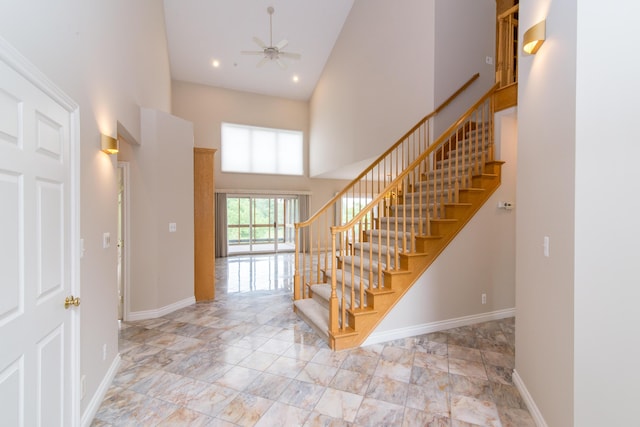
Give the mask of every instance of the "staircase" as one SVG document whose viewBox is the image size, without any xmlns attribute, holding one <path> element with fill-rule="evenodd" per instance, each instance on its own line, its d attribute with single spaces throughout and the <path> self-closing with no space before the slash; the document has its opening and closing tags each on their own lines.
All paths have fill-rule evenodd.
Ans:
<svg viewBox="0 0 640 427">
<path fill-rule="evenodd" d="M 432 143 L 431 136 L 434 118 L 443 107 L 472 83 L 471 79 L 441 106 L 415 126 L 349 185 L 307 221 L 296 224 L 296 245 L 294 288 L 294 311 L 326 339 L 330 347 L 337 350 L 359 346 L 500 185 L 502 162 L 494 160 L 493 145 L 494 87 Z"/>
</svg>

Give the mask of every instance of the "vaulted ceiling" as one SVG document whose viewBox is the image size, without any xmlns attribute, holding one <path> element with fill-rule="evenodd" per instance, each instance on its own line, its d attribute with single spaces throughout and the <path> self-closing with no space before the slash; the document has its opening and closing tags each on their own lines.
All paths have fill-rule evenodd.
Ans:
<svg viewBox="0 0 640 427">
<path fill-rule="evenodd" d="M 172 79 L 292 99 L 307 100 L 311 95 L 353 4 L 353 0 L 164 0 L 165 16 Z M 267 46 L 276 45 L 285 38 L 289 43 L 282 51 L 301 54 L 300 59 L 282 58 L 280 65 L 276 61 L 268 60 L 258 66 L 264 55 L 247 55 L 240 52 L 262 50 L 255 41 L 254 36 L 263 41 Z M 271 37 L 269 7 L 273 7 Z M 217 67 L 212 64 L 217 61 Z"/>
</svg>

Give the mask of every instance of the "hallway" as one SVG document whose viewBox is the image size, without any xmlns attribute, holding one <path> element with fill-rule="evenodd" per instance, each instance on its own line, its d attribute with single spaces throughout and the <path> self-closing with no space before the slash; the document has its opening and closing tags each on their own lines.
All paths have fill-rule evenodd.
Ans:
<svg viewBox="0 0 640 427">
<path fill-rule="evenodd" d="M 122 360 L 119 370 L 91 426 L 344 426 L 438 426 L 457 427 L 480 426 L 535 426 L 511 378 L 514 362 L 514 319 L 510 318 L 339 352 L 332 352 L 319 336 L 293 313 L 291 298 L 293 259 L 291 254 L 221 258 L 216 260 L 216 300 L 187 307 L 161 318 L 122 324 L 119 343 Z"/>
</svg>

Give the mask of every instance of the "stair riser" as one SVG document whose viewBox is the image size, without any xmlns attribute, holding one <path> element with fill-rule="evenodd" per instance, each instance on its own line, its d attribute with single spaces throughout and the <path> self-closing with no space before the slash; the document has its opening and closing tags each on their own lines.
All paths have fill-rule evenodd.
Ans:
<svg viewBox="0 0 640 427">
<path fill-rule="evenodd" d="M 442 169 L 447 170 L 452 170 L 454 175 L 456 168 L 458 171 L 466 169 L 471 171 L 471 173 L 476 173 L 477 169 L 480 165 L 482 158 L 478 155 L 470 159 L 468 158 L 449 159 L 442 161 L 438 161 L 436 164 L 436 170 Z M 485 159 L 489 159 L 486 156 Z"/>
<path fill-rule="evenodd" d="M 416 208 L 418 207 L 411 208 L 410 205 L 399 205 L 399 209 L 392 209 L 391 216 L 395 218 L 411 220 L 411 218 L 415 220 L 419 218 L 426 219 L 427 217 L 442 216 L 444 213 L 445 209 L 441 207 L 435 208 L 432 207 L 428 209 L 426 208 Z M 406 209 L 402 209 L 403 206 L 406 206 Z"/>
<path fill-rule="evenodd" d="M 428 190 L 433 193 L 434 188 L 439 190 L 446 189 L 455 189 L 456 187 L 460 188 L 464 188 L 468 180 L 466 176 L 460 176 L 457 178 L 453 177 L 450 180 L 448 176 L 441 177 L 443 176 L 437 174 L 436 178 L 430 176 L 428 182 L 426 179 L 415 186 L 412 191 L 407 194 L 416 193 L 426 193 L 427 189 Z"/>
<path fill-rule="evenodd" d="M 497 175 L 490 175 L 485 173 L 485 174 L 478 176 L 473 177 L 472 186 L 476 188 L 487 188 L 494 185 L 497 180 L 499 179 Z"/>
<path fill-rule="evenodd" d="M 356 264 L 353 269 L 353 274 L 357 277 L 361 277 L 367 280 L 370 286 L 376 287 L 378 284 L 383 274 L 385 267 L 380 265 L 380 272 L 376 269 L 371 269 L 366 266 L 362 268 L 362 276 L 360 266 Z M 344 270 L 350 275 L 352 271 L 350 263 L 345 263 Z M 393 256 L 391 259 L 391 265 L 393 265 Z"/>
<path fill-rule="evenodd" d="M 312 297 L 315 301 L 319 303 L 320 305 L 328 310 L 330 305 L 329 300 L 322 295 L 318 293 L 314 293 Z M 345 286 L 345 291 L 348 295 L 347 300 L 347 308 L 351 308 L 351 289 Z M 360 297 L 359 292 L 355 294 L 355 307 L 360 307 Z M 338 302 L 340 308 L 342 304 L 342 299 L 340 293 L 338 293 Z M 367 296 L 365 292 L 364 299 L 364 305 L 366 308 L 367 302 Z M 336 286 L 341 289 L 341 285 Z"/>
<path fill-rule="evenodd" d="M 338 290 L 341 289 L 342 284 L 344 281 L 345 288 L 349 289 L 353 288 L 356 293 L 360 293 L 360 289 L 361 285 L 365 289 L 369 288 L 368 274 L 368 270 L 363 270 L 364 278 L 362 278 L 366 280 L 361 280 L 361 276 L 359 276 L 359 270 L 356 275 L 355 273 L 353 279 L 351 276 L 351 271 L 349 270 L 345 271 L 341 269 L 342 275 L 337 275 L 336 280 Z M 330 284 L 332 280 L 330 275 L 328 275 L 325 283 Z"/>
<path fill-rule="evenodd" d="M 432 221 L 431 228 L 431 233 L 437 235 L 447 235 L 451 233 L 456 230 L 458 226 L 457 222 L 450 222 L 448 221 L 444 222 L 436 220 Z"/>
<path fill-rule="evenodd" d="M 459 202 L 462 203 L 470 203 L 474 204 L 480 202 L 484 197 L 484 192 L 482 191 L 472 191 L 462 190 L 459 195 Z"/>
<path fill-rule="evenodd" d="M 405 195 L 401 204 L 401 205 L 406 206 L 411 206 L 411 204 L 423 204 L 427 202 L 431 202 L 444 203 L 451 202 L 455 201 L 455 193 L 456 193 L 454 189 L 447 189 L 446 186 L 443 192 L 439 187 L 437 192 L 430 191 L 427 197 L 427 192 L 417 193 L 413 193 Z"/>
</svg>

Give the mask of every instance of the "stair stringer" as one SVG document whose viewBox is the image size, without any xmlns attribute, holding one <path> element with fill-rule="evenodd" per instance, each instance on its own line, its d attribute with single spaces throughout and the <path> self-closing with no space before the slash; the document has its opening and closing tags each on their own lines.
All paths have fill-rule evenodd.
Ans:
<svg viewBox="0 0 640 427">
<path fill-rule="evenodd" d="M 383 319 L 404 296 L 411 287 L 426 271 L 429 267 L 499 187 L 501 183 L 501 172 L 503 161 L 486 162 L 484 174 L 472 177 L 472 188 L 460 190 L 460 204 L 468 204 L 465 208 L 444 209 L 447 213 L 447 220 L 455 219 L 455 227 L 450 227 L 443 233 L 438 236 L 416 236 L 417 254 L 400 254 L 400 270 L 384 270 L 385 290 L 381 292 L 375 289 L 366 291 L 370 307 L 353 310 L 347 310 L 349 314 L 350 324 L 356 326 L 337 333 L 328 332 L 329 346 L 336 351 L 360 346 L 376 328 Z"/>
</svg>

